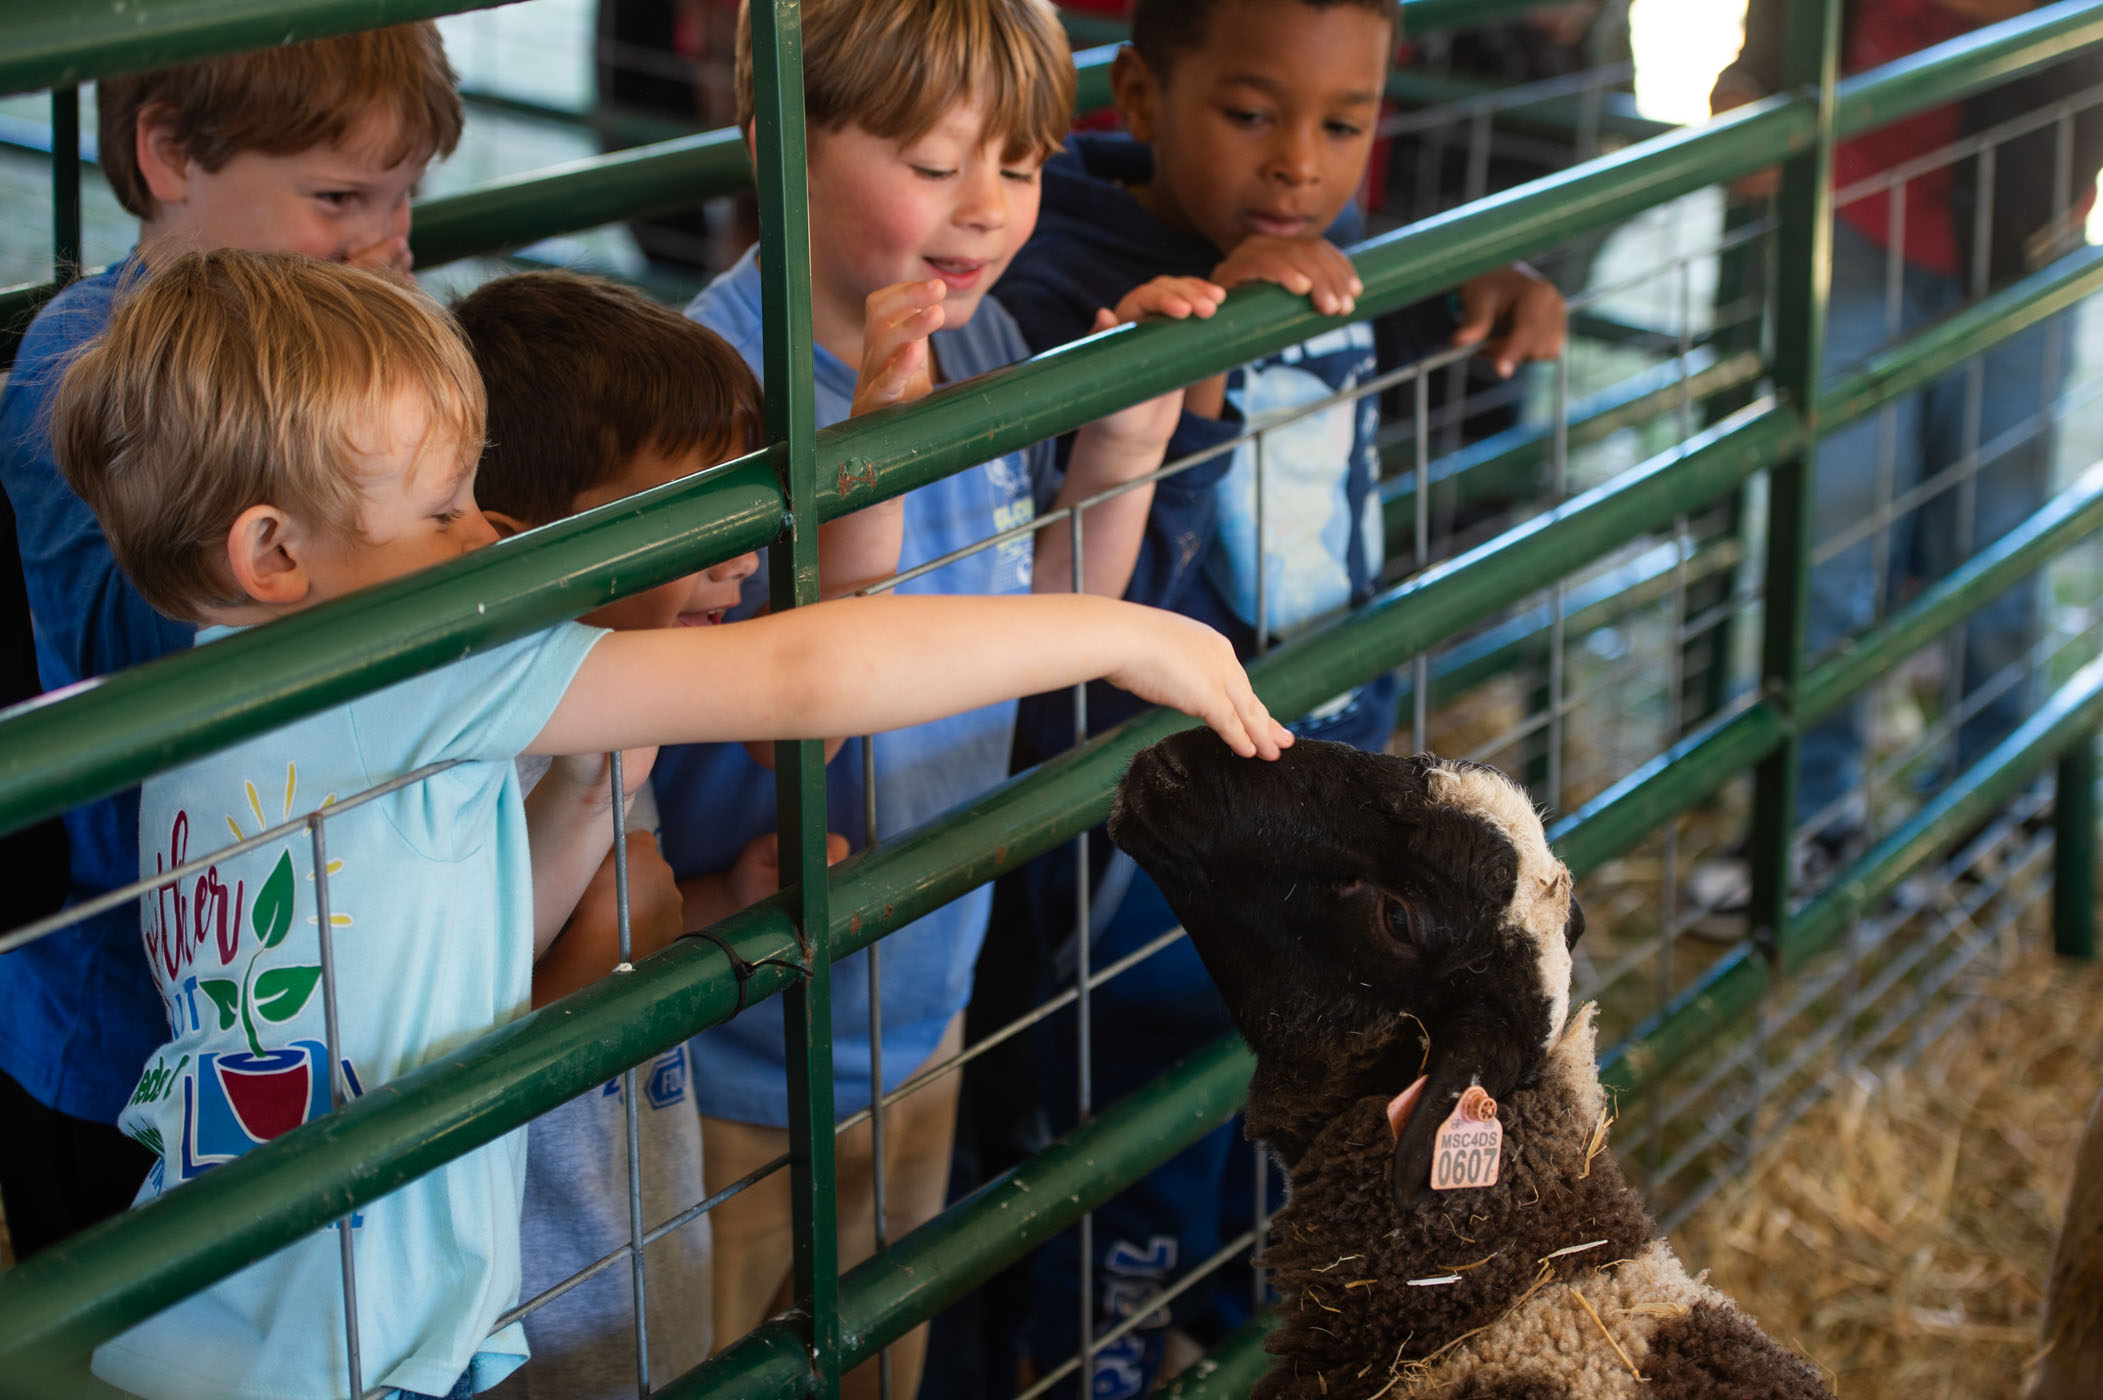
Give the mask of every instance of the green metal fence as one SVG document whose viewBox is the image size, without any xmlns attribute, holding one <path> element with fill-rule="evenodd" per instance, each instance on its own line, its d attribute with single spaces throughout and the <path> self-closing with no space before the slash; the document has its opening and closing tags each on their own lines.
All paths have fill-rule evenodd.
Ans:
<svg viewBox="0 0 2103 1400">
<path fill-rule="evenodd" d="M 1869 414 L 2103 287 L 2103 254 L 2075 252 L 1833 382 L 1820 364 L 1834 140 L 2025 74 L 2103 36 L 2103 4 L 2069 0 L 1870 73 L 1836 81 L 1837 0 L 1791 0 L 1791 88 L 1696 130 L 1668 133 L 1355 247 L 1368 315 L 1783 158 L 1773 392 L 1462 554 L 1431 564 L 1334 624 L 1272 650 L 1250 669 L 1274 712 L 1300 714 L 1376 674 L 1409 666 L 1417 697 L 1482 657 L 1436 674 L 1424 659 L 1453 639 L 1504 619 L 1496 646 L 1521 651 L 1642 585 L 1634 564 L 1605 593 L 1564 595 L 1567 578 L 1764 478 L 1760 686 L 1554 824 L 1557 848 L 1582 877 L 1752 772 L 1755 937 L 1719 960 L 1606 1054 L 1605 1075 L 1628 1095 L 1654 1087 L 1796 978 L 1915 870 L 2049 765 L 2060 765 L 2055 927 L 2062 952 L 2092 956 L 2094 734 L 2103 717 L 2103 662 L 2076 671 L 2021 727 L 1807 902 L 1792 889 L 1793 790 L 1802 729 L 2103 524 L 2103 470 L 2091 470 L 2027 522 L 1832 656 L 1806 666 L 1804 590 L 1813 543 L 1808 494 L 1818 437 Z M 769 327 L 769 448 L 701 476 L 605 507 L 515 542 L 0 718 L 0 829 L 15 828 L 233 741 L 765 544 L 777 607 L 816 597 L 815 525 L 1338 325 L 1273 287 L 1239 290 L 1211 321 L 1125 328 L 890 411 L 812 433 L 802 167 L 800 60 L 794 4 L 755 6 L 761 113 L 758 160 Z M 798 1306 L 659 1393 L 690 1395 L 833 1395 L 839 1377 L 1233 1113 L 1250 1065 L 1238 1044 L 1214 1046 L 841 1277 L 832 1230 L 830 964 L 1100 821 L 1129 754 L 1183 723 L 1154 713 L 1018 777 L 954 814 L 848 860 L 822 880 L 826 813 L 817 745 L 784 745 L 779 755 L 784 892 L 714 930 L 756 968 L 742 995 L 788 997 Z M 507 1026 L 0 1278 L 0 1393 L 88 1394 L 84 1355 L 134 1322 L 733 1015 L 741 992 L 718 948 L 691 940 Z M 99 17 L 54 0 L 25 0 L 0 19 L 0 91 L 51 87 L 59 133 L 76 84 L 104 73 L 457 10 L 459 0 L 148 1 Z M 429 262 L 627 215 L 743 180 L 734 139 L 710 132 L 420 207 L 416 247 Z M 1184 1394 L 1234 1394 L 1262 1364 L 1259 1323 L 1178 1385 Z M 1390 490 L 1391 527 L 1420 522 L 1435 472 L 1424 452 Z M 1411 25 L 1477 22 L 1525 5 L 1408 0 Z M 1565 416 L 1553 442 L 1506 444 L 1511 452 L 1557 455 L 1583 430 Z M 1507 617 L 1544 589 L 1555 598 L 1552 624 Z M 1714 359 L 1714 391 L 1747 384 L 1752 365 Z M 1603 436 L 1637 392 L 1581 418 Z M 77 262 L 78 232 L 60 218 L 58 265 Z M 49 292 L 12 292 L 17 311 Z"/>
</svg>

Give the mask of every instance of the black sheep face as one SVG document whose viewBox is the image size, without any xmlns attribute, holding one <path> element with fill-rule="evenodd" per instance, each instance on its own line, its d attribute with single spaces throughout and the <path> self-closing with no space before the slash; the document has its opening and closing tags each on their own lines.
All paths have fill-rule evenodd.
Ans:
<svg viewBox="0 0 2103 1400">
<path fill-rule="evenodd" d="M 1583 927 L 1567 870 L 1549 852 L 1538 817 L 1524 791 L 1495 769 L 1427 755 L 1385 756 L 1323 742 L 1300 742 L 1273 764 L 1239 759 L 1209 732 L 1193 729 L 1138 754 L 1119 791 L 1109 833 L 1161 885 L 1259 1060 L 1250 1121 L 1292 1165 L 1302 1145 L 1295 1124 L 1311 1131 L 1369 1093 L 1397 1094 L 1423 1073 L 1428 1082 L 1398 1141 L 1398 1181 L 1426 1181 L 1434 1131 L 1471 1082 L 1500 1098 L 1532 1080 L 1567 1019 L 1572 946 Z"/>
</svg>

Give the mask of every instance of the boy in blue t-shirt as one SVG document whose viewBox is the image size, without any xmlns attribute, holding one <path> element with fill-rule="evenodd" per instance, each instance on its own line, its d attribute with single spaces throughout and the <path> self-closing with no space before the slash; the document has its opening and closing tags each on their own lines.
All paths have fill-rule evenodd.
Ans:
<svg viewBox="0 0 2103 1400">
<path fill-rule="evenodd" d="M 98 96 L 101 167 L 120 203 L 141 221 L 137 248 L 121 264 L 73 283 L 44 308 L 28 331 L 0 399 L 0 476 L 16 521 L 41 683 L 47 691 L 144 663 L 191 645 L 195 627 L 155 612 L 121 576 L 89 508 L 62 482 L 51 451 L 47 412 L 61 372 L 77 348 L 101 332 L 122 290 L 182 252 L 221 246 L 296 253 L 400 271 L 408 267 L 409 196 L 431 158 L 453 151 L 463 117 L 437 28 L 428 21 L 101 80 Z M 150 1161 L 113 1126 L 160 1031 L 162 1012 L 138 961 L 139 922 L 127 907 L 0 957 L 0 1141 L 0 1192 L 18 1258 L 127 1207 Z M 70 854 L 70 904 L 85 901 L 136 879 L 137 792 L 122 793 L 63 813 Z"/>
<path fill-rule="evenodd" d="M 1035 224 L 1040 162 L 1060 144 L 1070 118 L 1076 76 L 1054 10 L 1042 0 L 967 0 L 932 6 L 899 0 L 813 0 L 802 7 L 816 408 L 819 426 L 1023 359 L 1028 348 L 990 290 Z M 865 954 L 848 960 L 834 979 L 836 1108 L 843 1117 L 869 1104 L 873 1061 L 869 1027 L 879 1014 L 884 1092 L 956 1045 L 991 899 L 983 888 L 893 934 L 880 945 L 881 1001 L 872 1014 Z M 822 588 L 831 596 L 925 565 L 1032 522 L 1051 453 L 1044 444 L 987 462 L 831 525 L 821 540 Z M 857 847 L 924 822 L 996 785 L 1008 774 L 1015 707 L 1008 702 L 875 739 L 875 832 L 867 831 L 859 740 L 827 767 L 828 811 L 840 835 Z M 775 822 L 773 775 L 738 747 L 667 751 L 654 772 L 668 858 L 687 883 L 690 927 L 719 918 L 755 892 L 734 863 Z M 707 1176 L 713 1192 L 782 1154 L 789 1142 L 781 1009 L 770 1002 L 697 1039 Z M 731 1343 L 783 1303 L 789 1278 L 787 1182 L 776 1177 L 728 1201 L 715 1218 L 717 1344 Z M 888 1229 L 893 1238 L 931 1217 L 943 1204 L 955 1103 L 952 1075 L 889 1109 L 885 1163 Z M 1034 535 L 1017 534 L 898 585 L 901 594 L 1015 594 L 1072 588 L 1069 528 L 1062 521 Z M 1175 400 L 1167 395 L 1080 429 L 1054 509 L 1157 468 Z M 1123 591 L 1152 492 L 1144 487 L 1090 508 L 1085 518 L 1084 587 L 1113 596 Z M 763 365 L 760 282 L 756 250 L 702 292 L 688 313 L 723 336 L 757 369 Z M 850 1266 L 874 1250 L 870 1133 L 864 1126 L 840 1137 L 841 1261 Z M 891 1348 L 893 1388 L 910 1395 L 917 1381 L 924 1329 Z M 736 81 L 741 122 L 750 130 L 753 108 L 749 19 L 741 20 Z M 1175 295 L 1174 287 L 1140 290 L 1126 310 L 1144 315 Z M 875 1395 L 875 1365 L 846 1377 L 846 1393 Z M 747 609 L 764 601 L 757 582 L 748 586 Z"/>
<path fill-rule="evenodd" d="M 230 857 L 141 898 L 145 949 L 170 1030 L 127 1105 L 122 1126 L 160 1158 L 140 1194 L 143 1202 L 328 1110 L 333 1083 L 352 1096 L 398 1077 L 526 1011 L 535 941 L 533 877 L 515 759 L 691 742 L 816 737 L 899 727 L 1107 673 L 1164 703 L 1201 711 L 1237 751 L 1273 757 L 1289 738 L 1262 709 L 1224 638 L 1173 614 L 1092 596 L 882 599 L 839 600 L 730 626 L 612 631 L 565 623 L 319 712 L 148 780 L 140 801 L 142 875 L 209 855 L 224 830 L 243 838 L 440 762 L 444 770 L 330 818 L 326 908 L 305 831 Z M 456 325 L 416 290 L 390 278 L 298 257 L 219 251 L 176 258 L 129 294 L 61 381 L 52 435 L 65 480 L 91 507 L 139 595 L 165 614 L 200 624 L 204 642 L 457 558 L 497 539 L 473 495 L 485 424 L 483 387 Z M 515 1133 L 437 1168 L 353 1215 L 364 1380 L 413 1398 L 485 1390 L 524 1358 L 517 1329 L 490 1330 L 519 1294 L 518 1222 L 525 1134 Z M 347 1394 L 338 1240 L 325 1229 L 243 1269 L 98 1348 L 96 1374 L 150 1400 L 319 1400 Z M 319 932 L 324 917 L 335 941 L 335 999 L 325 1018 Z"/>
<path fill-rule="evenodd" d="M 1111 78 L 1125 135 L 1077 135 L 1044 168 L 1044 218 L 997 289 L 1034 351 L 1088 334 L 1102 309 L 1153 278 L 1184 277 L 1222 289 L 1265 281 L 1304 295 L 1325 315 L 1349 316 L 1363 285 L 1333 240 L 1354 241 L 1361 227 L 1352 199 L 1363 182 L 1401 14 L 1392 0 L 1138 0 Z M 1272 640 L 1290 637 L 1372 596 L 1384 562 L 1373 395 L 1314 412 L 1267 433 L 1261 446 L 1265 540 L 1258 551 L 1257 445 L 1245 442 L 1158 485 L 1126 597 L 1174 609 L 1222 629 L 1246 657 L 1255 654 L 1259 619 Z M 1210 1255 L 1248 1214 L 1254 1185 L 1230 1176 L 1242 1159 L 1229 1124 L 1097 1216 L 1095 1293 L 1104 1330 L 1132 1312 L 1155 1284 Z M 1183 942 L 1153 956 L 1094 994 L 1094 1062 L 1095 1102 L 1106 1104 L 1231 1027 L 1194 952 Z M 1265 421 L 1369 383 L 1377 372 L 1372 328 L 1355 321 L 1189 388 L 1167 454 L 1170 461 L 1224 445 Z M 1565 324 L 1561 295 L 1522 265 L 1471 278 L 1456 294 L 1398 312 L 1410 356 L 1481 343 L 1507 376 L 1524 360 L 1560 354 Z M 1176 923 L 1157 889 L 1094 833 L 1089 924 L 1096 968 L 1151 943 Z M 1074 861 L 1067 853 L 1042 858 L 1026 870 L 1027 908 L 1057 985 L 1074 967 Z M 1383 749 L 1393 727 L 1397 687 L 1385 676 L 1336 698 L 1294 726 L 1299 735 Z M 1046 1254 L 1031 1348 L 1039 1372 L 1072 1352 L 1076 1339 L 1069 1237 Z M 1162 1330 L 1140 1327 L 1099 1354 L 1092 1384 L 1097 1398 L 1144 1393 L 1159 1365 Z M 1023 756 L 1041 760 L 1075 742 L 1071 703 L 1064 697 L 1038 697 L 1024 703 Z M 1055 1128 L 1071 1118 L 1075 1075 L 1070 1034 L 1042 1056 Z M 1089 695 L 1089 729 L 1101 733 L 1133 710 L 1098 687 Z M 1203 1287 L 1177 1305 L 1186 1321 L 1205 1307 Z"/>
</svg>

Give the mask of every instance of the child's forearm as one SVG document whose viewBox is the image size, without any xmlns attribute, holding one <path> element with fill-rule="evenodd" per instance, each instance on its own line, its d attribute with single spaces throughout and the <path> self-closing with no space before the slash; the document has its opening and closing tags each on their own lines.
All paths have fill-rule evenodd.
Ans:
<svg viewBox="0 0 2103 1400">
<path fill-rule="evenodd" d="M 591 878 L 568 921 L 553 942 L 538 957 L 532 973 L 532 1006 L 540 1007 L 610 974 L 620 961 L 616 866 L 609 851 Z M 631 960 L 639 960 L 667 946 L 683 932 L 681 893 L 650 832 L 636 831 L 627 834 Z"/>
<path fill-rule="evenodd" d="M 1085 594 L 1012 597 L 890 596 L 837 600 L 721 628 L 644 630 L 610 634 L 591 650 L 558 708 L 528 751 L 563 754 L 655 743 L 834 737 L 900 728 L 1012 698 L 1104 676 L 1144 697 L 1201 715 L 1241 751 L 1268 749 L 1274 732 L 1223 637 L 1186 619 Z"/>
<path fill-rule="evenodd" d="M 847 596 L 868 585 L 889 578 L 898 571 L 903 539 L 903 497 L 898 497 L 872 505 L 819 527 L 819 555 L 821 563 L 820 593 L 825 599 Z"/>
<path fill-rule="evenodd" d="M 545 954 L 561 932 L 610 849 L 612 836 L 610 792 L 595 792 L 574 782 L 557 764 L 524 799 L 532 877 L 535 957 Z"/>
<path fill-rule="evenodd" d="M 1081 513 L 1082 591 L 1107 597 L 1121 597 L 1129 583 L 1144 536 L 1155 488 L 1148 482 L 1095 504 Z M 1076 437 L 1062 485 L 1051 509 L 1065 509 L 1161 466 L 1159 447 L 1142 454 L 1102 442 L 1085 427 Z M 1046 524 L 1036 535 L 1033 584 L 1037 592 L 1066 592 L 1074 590 L 1072 517 Z"/>
</svg>

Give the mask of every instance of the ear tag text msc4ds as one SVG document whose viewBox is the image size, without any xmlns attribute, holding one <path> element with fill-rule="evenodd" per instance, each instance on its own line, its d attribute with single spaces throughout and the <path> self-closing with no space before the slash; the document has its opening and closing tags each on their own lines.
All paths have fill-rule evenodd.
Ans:
<svg viewBox="0 0 2103 1400">
<path fill-rule="evenodd" d="M 1497 1104 L 1479 1085 L 1471 1085 L 1462 1095 L 1450 1115 L 1438 1129 L 1433 1147 L 1430 1185 L 1435 1191 L 1486 1187 L 1497 1183 L 1500 1165 L 1502 1133 Z"/>
</svg>

